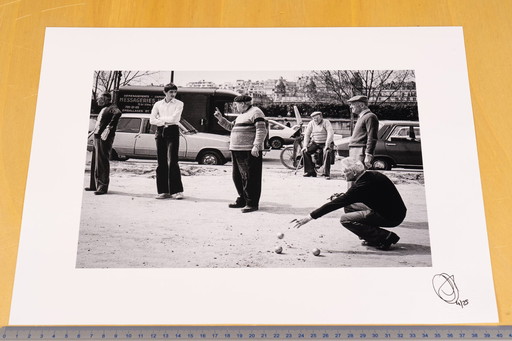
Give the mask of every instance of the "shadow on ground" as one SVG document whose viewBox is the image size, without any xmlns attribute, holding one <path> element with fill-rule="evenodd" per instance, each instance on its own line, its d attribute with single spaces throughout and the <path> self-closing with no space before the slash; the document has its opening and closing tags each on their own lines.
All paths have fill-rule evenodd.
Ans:
<svg viewBox="0 0 512 341">
<path fill-rule="evenodd" d="M 397 256 L 420 255 L 431 255 L 431 250 L 430 246 L 422 245 L 418 244 L 404 243 L 399 243 L 387 251 L 385 251 L 370 247 L 365 246 L 361 246 L 361 251 L 332 250 L 326 250 L 325 252 L 337 254 L 363 255 L 371 255 L 382 254 L 388 256 Z"/>
</svg>

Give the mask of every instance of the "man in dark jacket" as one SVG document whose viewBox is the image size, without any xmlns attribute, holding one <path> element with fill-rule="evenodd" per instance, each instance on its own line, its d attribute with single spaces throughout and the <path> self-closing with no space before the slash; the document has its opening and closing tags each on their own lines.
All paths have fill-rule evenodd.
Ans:
<svg viewBox="0 0 512 341">
<path fill-rule="evenodd" d="M 353 185 L 344 193 L 331 197 L 331 201 L 310 213 L 310 215 L 299 220 L 293 219 L 294 227 L 298 228 L 312 220 L 338 209 L 344 207 L 345 211 L 340 220 L 341 224 L 364 241 L 363 245 L 373 246 L 383 250 L 388 250 L 392 244 L 396 244 L 400 238 L 394 233 L 380 227 L 396 227 L 402 223 L 406 215 L 406 207 L 395 185 L 383 174 L 376 171 L 365 171 L 364 165 L 359 161 L 352 158 L 345 158 L 340 162 L 347 181 L 353 181 Z"/>
<path fill-rule="evenodd" d="M 108 193 L 110 165 L 109 167 L 109 160 L 117 126 L 121 113 L 119 109 L 116 105 L 111 103 L 111 94 L 108 92 L 102 92 L 97 100 L 98 105 L 102 108 L 97 118 L 95 128 L 93 132 L 94 136 L 94 146 L 92 154 L 91 169 L 90 186 L 84 189 L 87 191 L 94 191 L 94 194 L 99 195 Z"/>
</svg>

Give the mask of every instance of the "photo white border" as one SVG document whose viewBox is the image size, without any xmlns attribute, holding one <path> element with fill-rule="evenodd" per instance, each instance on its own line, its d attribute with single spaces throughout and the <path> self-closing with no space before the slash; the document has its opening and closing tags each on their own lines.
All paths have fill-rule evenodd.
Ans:
<svg viewBox="0 0 512 341">
<path fill-rule="evenodd" d="M 489 254 L 462 28 L 456 27 L 406 28 L 48 28 L 46 32 L 16 275 L 9 324 L 14 325 L 120 325 L 163 324 L 167 325 L 256 324 L 272 325 L 497 323 L 498 319 Z M 86 144 L 93 70 L 209 70 L 302 70 L 349 69 L 415 70 L 422 141 L 427 204 L 433 266 L 425 268 L 253 269 L 75 269 L 76 263 Z M 469 301 L 464 307 L 442 301 L 433 290 L 432 277 L 440 272 L 453 275 L 462 298 Z"/>
</svg>

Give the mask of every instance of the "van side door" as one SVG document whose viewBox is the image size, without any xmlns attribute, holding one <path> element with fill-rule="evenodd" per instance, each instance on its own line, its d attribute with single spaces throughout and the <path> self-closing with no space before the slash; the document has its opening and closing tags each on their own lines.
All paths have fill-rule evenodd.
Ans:
<svg viewBox="0 0 512 341">
<path fill-rule="evenodd" d="M 208 113 L 207 115 L 209 97 L 207 94 L 199 93 L 180 93 L 178 90 L 177 98 L 184 103 L 183 111 L 181 117 L 185 119 L 197 130 L 201 132 L 208 131 Z"/>
</svg>

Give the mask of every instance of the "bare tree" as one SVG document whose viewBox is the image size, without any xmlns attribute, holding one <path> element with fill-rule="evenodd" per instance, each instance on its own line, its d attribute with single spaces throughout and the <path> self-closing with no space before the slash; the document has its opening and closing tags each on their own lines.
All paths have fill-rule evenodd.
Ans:
<svg viewBox="0 0 512 341">
<path fill-rule="evenodd" d="M 312 74 L 319 88 L 324 90 L 323 97 L 337 102 L 346 104 L 346 100 L 351 97 L 357 95 L 366 95 L 369 99 L 369 104 L 376 105 L 381 105 L 389 102 L 396 97 L 399 90 L 403 90 L 414 78 L 414 71 L 407 70 L 323 70 L 321 71 L 313 71 Z"/>
<path fill-rule="evenodd" d="M 146 71 L 94 71 L 94 84 L 92 92 L 93 100 L 96 100 L 98 92 L 117 90 L 120 86 L 124 86 L 129 85 L 134 81 L 146 77 L 158 74 L 158 72 Z"/>
</svg>

